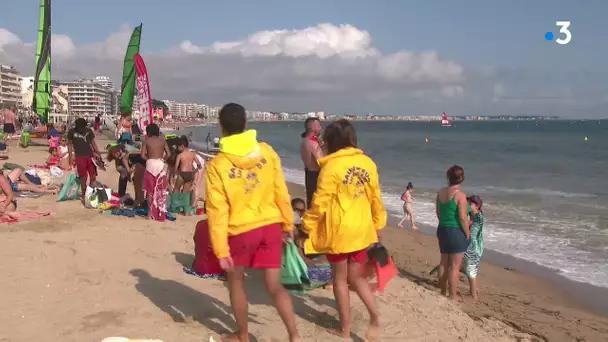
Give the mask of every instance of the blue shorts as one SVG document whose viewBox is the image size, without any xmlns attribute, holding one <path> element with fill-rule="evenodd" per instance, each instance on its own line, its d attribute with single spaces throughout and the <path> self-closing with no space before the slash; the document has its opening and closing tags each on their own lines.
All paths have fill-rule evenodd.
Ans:
<svg viewBox="0 0 608 342">
<path fill-rule="evenodd" d="M 125 143 L 131 145 L 133 145 L 132 134 L 127 132 L 122 132 L 117 142 L 118 143 Z"/>
<path fill-rule="evenodd" d="M 437 237 L 439 241 L 439 246 L 441 254 L 449 254 L 464 253 L 468 248 L 470 240 L 466 238 L 464 231 L 459 227 L 451 227 L 439 226 L 437 229 Z"/>
<path fill-rule="evenodd" d="M 12 191 L 14 192 L 18 192 L 19 190 L 18 191 L 18 186 L 17 184 L 12 182 L 10 178 L 6 177 L 10 185 Z"/>
</svg>

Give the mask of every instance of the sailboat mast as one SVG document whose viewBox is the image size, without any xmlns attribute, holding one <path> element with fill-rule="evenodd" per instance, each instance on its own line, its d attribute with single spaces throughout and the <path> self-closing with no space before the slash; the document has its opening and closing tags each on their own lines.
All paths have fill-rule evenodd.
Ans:
<svg viewBox="0 0 608 342">
<path fill-rule="evenodd" d="M 51 0 L 40 0 L 38 33 L 36 49 L 36 62 L 34 78 L 34 87 L 32 107 L 39 117 L 42 122 L 48 122 L 50 111 L 51 87 L 50 83 L 51 79 Z"/>
</svg>

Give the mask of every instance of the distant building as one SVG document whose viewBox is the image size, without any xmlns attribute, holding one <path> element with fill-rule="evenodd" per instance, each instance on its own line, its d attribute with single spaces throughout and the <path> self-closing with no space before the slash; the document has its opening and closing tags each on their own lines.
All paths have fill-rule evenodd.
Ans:
<svg viewBox="0 0 608 342">
<path fill-rule="evenodd" d="M 31 108 L 33 100 L 34 76 L 29 76 L 31 77 L 22 77 L 21 80 L 21 103 L 24 108 Z"/>
<path fill-rule="evenodd" d="M 107 115 L 112 115 L 112 90 L 91 79 L 80 79 L 75 81 L 62 83 L 67 86 L 68 94 L 69 110 L 71 114 L 79 117 L 84 116 L 92 117 L 98 114 Z"/>
<path fill-rule="evenodd" d="M 96 76 L 94 79 L 94 81 L 107 88 L 112 89 L 113 89 L 113 83 L 110 77 L 104 76 Z"/>
<path fill-rule="evenodd" d="M 63 114 L 68 114 L 69 110 L 69 89 L 68 85 L 64 84 L 55 84 L 57 85 L 51 84 L 52 106 L 52 113 Z"/>
<path fill-rule="evenodd" d="M 21 106 L 21 77 L 18 71 L 14 67 L 6 65 L 0 65 L 0 107 Z"/>
</svg>

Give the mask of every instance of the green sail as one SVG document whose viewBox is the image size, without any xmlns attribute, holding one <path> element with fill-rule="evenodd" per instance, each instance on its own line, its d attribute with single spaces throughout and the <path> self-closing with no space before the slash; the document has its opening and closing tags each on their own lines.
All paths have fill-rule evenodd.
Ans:
<svg viewBox="0 0 608 342">
<path fill-rule="evenodd" d="M 51 93 L 51 38 L 51 0 L 40 0 L 39 13 L 39 22 L 35 61 L 36 63 L 34 79 L 34 90 L 32 107 L 43 122 L 48 122 L 49 118 Z"/>
<path fill-rule="evenodd" d="M 133 99 L 135 90 L 135 84 L 136 74 L 133 60 L 133 56 L 139 52 L 141 35 L 142 25 L 142 24 L 135 28 L 131 36 L 126 52 L 124 60 L 121 90 L 121 98 L 120 109 L 121 113 L 130 113 L 132 110 Z"/>
</svg>

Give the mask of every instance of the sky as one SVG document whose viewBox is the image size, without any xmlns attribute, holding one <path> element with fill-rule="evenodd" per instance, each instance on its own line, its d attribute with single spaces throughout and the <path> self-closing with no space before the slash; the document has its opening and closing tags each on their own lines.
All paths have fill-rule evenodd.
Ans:
<svg viewBox="0 0 608 342">
<path fill-rule="evenodd" d="M 425 1 L 401 0 L 310 0 L 306 1 L 272 0 L 247 1 L 155 0 L 52 0 L 52 79 L 66 80 L 101 75 L 110 76 L 119 88 L 125 50 L 133 27 L 143 22 L 141 52 L 149 72 L 151 92 L 154 98 L 217 105 L 236 101 L 249 109 L 262 110 L 391 115 L 437 115 L 444 111 L 452 115 L 554 115 L 576 118 L 608 118 L 608 48 L 607 39 L 608 27 L 603 19 L 608 11 L 608 0 L 571 1 L 553 0 L 524 1 L 444 0 Z M 38 0 L 3 0 L 0 6 L 0 63 L 16 66 L 24 76 L 32 76 L 38 16 Z M 545 32 L 550 31 L 560 37 L 555 21 L 571 21 L 572 42 L 564 46 L 544 39 Z"/>
</svg>

